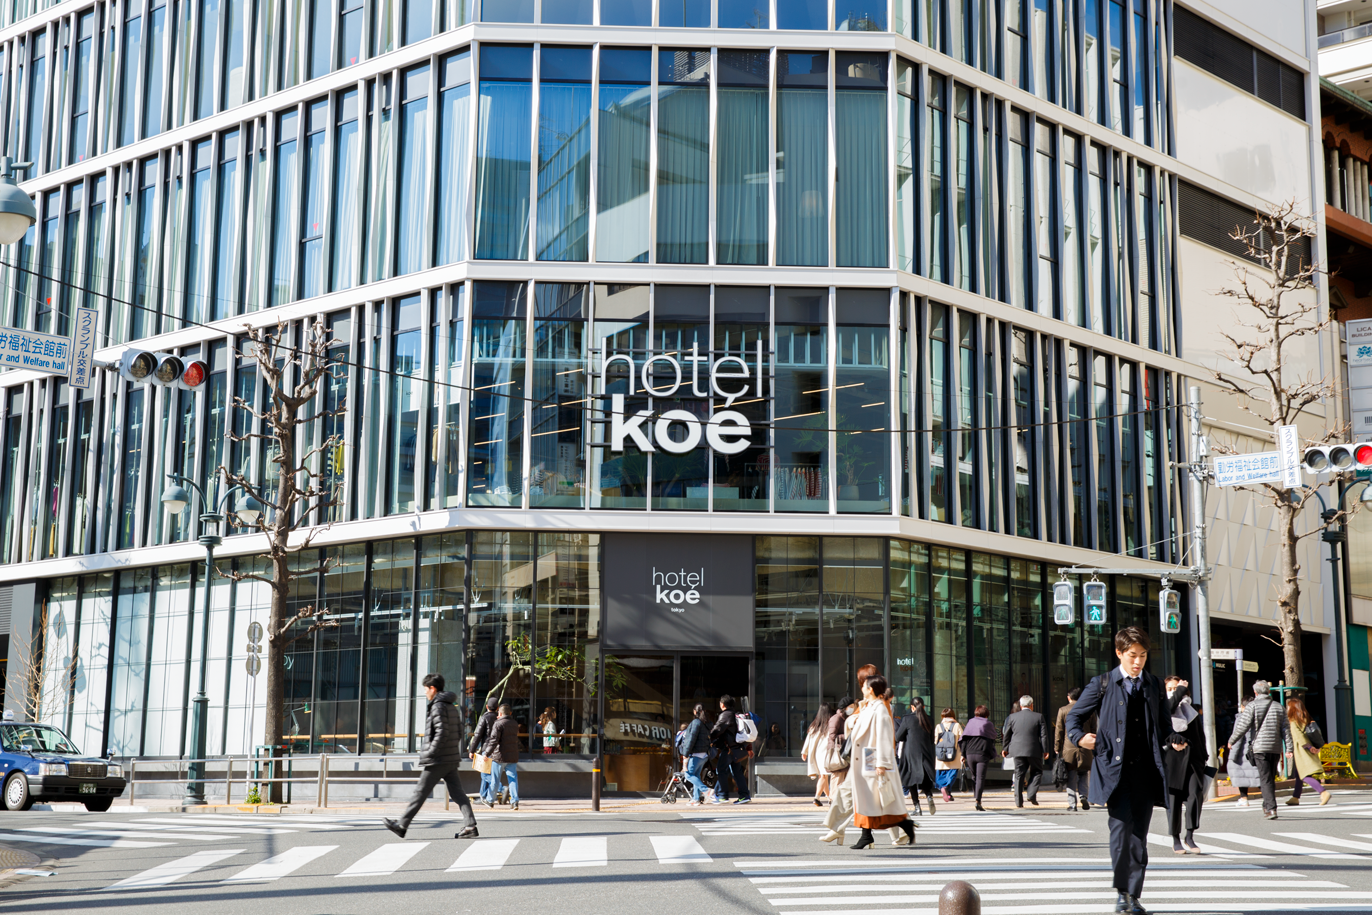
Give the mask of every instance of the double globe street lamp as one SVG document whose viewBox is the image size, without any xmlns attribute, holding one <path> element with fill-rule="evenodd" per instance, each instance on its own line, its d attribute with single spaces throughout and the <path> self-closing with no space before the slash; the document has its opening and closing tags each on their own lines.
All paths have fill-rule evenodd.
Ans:
<svg viewBox="0 0 1372 915">
<path fill-rule="evenodd" d="M 219 500 L 207 499 L 203 490 L 193 481 L 179 473 L 167 473 L 168 478 L 175 482 L 162 493 L 161 501 L 172 514 L 179 514 L 189 506 L 193 497 L 186 487 L 190 487 L 199 498 L 202 512 L 199 516 L 201 529 L 198 541 L 204 548 L 206 553 L 204 578 L 202 584 L 202 626 L 198 693 L 192 701 L 191 752 L 184 803 L 188 805 L 202 805 L 206 803 L 204 789 L 204 768 L 207 751 L 208 699 L 206 692 L 210 611 L 210 584 L 215 573 L 214 550 L 222 541 L 222 523 L 225 518 L 224 507 L 235 491 L 244 488 L 240 485 L 232 486 Z M 233 515 L 239 525 L 249 527 L 255 524 L 264 512 L 261 503 L 245 490 L 242 498 L 235 502 Z"/>
</svg>

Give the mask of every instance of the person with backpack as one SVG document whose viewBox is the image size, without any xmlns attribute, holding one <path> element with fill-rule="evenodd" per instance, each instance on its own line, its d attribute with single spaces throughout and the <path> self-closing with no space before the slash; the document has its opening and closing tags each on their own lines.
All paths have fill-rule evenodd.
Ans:
<svg viewBox="0 0 1372 915">
<path fill-rule="evenodd" d="M 677 749 L 683 757 L 685 778 L 692 786 L 692 800 L 689 806 L 702 806 L 707 787 L 700 775 L 708 758 L 710 743 L 709 729 L 705 721 L 705 706 L 698 703 L 693 707 L 693 719 L 677 737 Z"/>
<path fill-rule="evenodd" d="M 1296 698 L 1286 700 L 1286 715 L 1288 719 L 1291 743 L 1294 751 L 1294 763 L 1298 778 L 1294 787 L 1292 797 L 1285 802 L 1289 806 L 1299 805 L 1304 784 L 1314 788 L 1320 796 L 1320 806 L 1330 802 L 1331 794 L 1315 777 L 1324 771 L 1317 751 L 1326 743 L 1321 728 L 1310 716 L 1303 700 Z"/>
<path fill-rule="evenodd" d="M 1043 763 L 1048 759 L 1050 743 L 1045 717 L 1034 709 L 1034 700 L 1030 695 L 1023 695 L 1019 699 L 1020 710 L 1007 717 L 1003 731 L 1003 743 L 1002 756 L 1014 760 L 1016 778 L 1015 793 L 1016 808 L 1023 808 L 1026 792 L 1030 805 L 1038 807 L 1037 794 L 1041 783 Z"/>
<path fill-rule="evenodd" d="M 955 800 L 951 793 L 950 788 L 962 766 L 963 760 L 960 745 L 964 730 L 958 720 L 954 708 L 944 708 L 940 721 L 933 733 L 935 765 L 935 786 L 941 790 L 943 802 L 950 803 Z"/>
<path fill-rule="evenodd" d="M 710 743 L 717 750 L 717 782 L 713 802 L 717 804 L 727 802 L 729 798 L 727 787 L 731 780 L 738 796 L 734 804 L 746 804 L 752 801 L 746 778 L 746 761 L 750 752 L 750 743 L 739 743 L 739 736 L 747 732 L 741 728 L 734 698 L 727 694 L 719 697 L 720 714 L 709 734 Z M 751 727 L 752 737 L 756 739 L 756 725 L 749 720 L 745 727 Z"/>
<path fill-rule="evenodd" d="M 1228 745 L 1231 752 L 1239 736 L 1251 731 L 1245 751 L 1246 759 L 1256 766 L 1260 777 L 1264 816 L 1269 819 L 1277 819 L 1275 784 L 1281 754 L 1284 747 L 1287 755 L 1293 752 L 1292 735 L 1284 705 L 1269 696 L 1270 682 L 1264 679 L 1253 683 L 1254 698 L 1238 715 Z"/>
</svg>

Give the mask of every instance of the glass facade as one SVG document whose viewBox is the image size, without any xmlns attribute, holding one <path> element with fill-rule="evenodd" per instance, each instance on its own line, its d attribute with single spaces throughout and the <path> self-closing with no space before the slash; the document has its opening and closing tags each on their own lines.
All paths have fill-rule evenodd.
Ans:
<svg viewBox="0 0 1372 915">
<path fill-rule="evenodd" d="M 168 514 L 159 498 L 168 471 L 210 486 L 224 468 L 263 480 L 273 465 L 261 422 L 238 404 L 266 407 L 266 384 L 244 348 L 243 324 L 326 322 L 333 371 L 310 410 L 347 411 L 302 427 L 302 448 L 321 447 L 318 478 L 341 495 L 324 518 L 343 538 L 296 561 L 331 567 L 296 583 L 296 606 L 325 602 L 341 624 L 292 646 L 286 691 L 287 742 L 299 752 L 402 752 L 416 749 L 424 672 L 442 671 L 471 711 L 493 690 L 511 698 L 523 728 L 552 706 L 568 753 L 594 750 L 598 677 L 624 666 L 600 650 L 603 533 L 657 528 L 745 533 L 755 538 L 756 624 L 751 700 L 795 755 L 818 702 L 852 691 L 854 669 L 871 661 L 891 673 L 899 695 L 959 709 L 984 701 L 999 717 L 1022 690 L 1059 700 L 1109 653 L 1100 634 L 1044 617 L 1056 556 L 1179 563 L 1182 498 L 1176 204 L 1165 4 L 1140 0 L 1002 0 L 986 3 L 706 0 L 409 0 L 380 9 L 351 0 L 259 8 L 243 0 L 94 0 L 86 6 L 25 0 L 0 7 L 0 144 L 35 163 L 24 182 L 41 218 L 0 267 L 0 325 L 68 334 L 76 306 L 96 308 L 104 357 L 132 344 L 206 360 L 209 377 L 196 391 L 133 383 L 101 371 L 88 391 L 30 372 L 0 371 L 0 577 L 41 579 L 85 672 L 65 720 L 83 748 L 165 757 L 185 754 L 185 683 L 208 664 L 214 752 L 246 752 L 259 741 L 264 687 L 243 672 L 244 630 L 270 607 L 261 582 L 214 580 L 209 620 L 201 619 L 194 516 Z M 261 573 L 261 561 L 229 536 L 224 566 Z M 632 44 L 600 43 L 595 26 L 632 27 Z M 891 51 L 851 32 L 889 33 Z M 193 649 L 208 624 L 211 657 Z M 967 551 L 970 536 L 1000 545 Z"/>
</svg>

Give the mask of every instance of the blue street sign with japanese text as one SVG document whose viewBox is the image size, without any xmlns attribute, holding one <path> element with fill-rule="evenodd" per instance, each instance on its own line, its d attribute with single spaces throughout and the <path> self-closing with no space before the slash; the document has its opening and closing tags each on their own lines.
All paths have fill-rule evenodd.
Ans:
<svg viewBox="0 0 1372 915">
<path fill-rule="evenodd" d="M 10 328 L 0 328 L 0 365 L 65 375 L 70 371 L 72 348 L 72 342 L 70 338 Z"/>
<path fill-rule="evenodd" d="M 90 389 L 98 325 L 98 314 L 94 309 L 78 308 L 76 312 L 72 348 L 73 352 L 69 377 L 70 383 L 74 388 Z"/>
</svg>

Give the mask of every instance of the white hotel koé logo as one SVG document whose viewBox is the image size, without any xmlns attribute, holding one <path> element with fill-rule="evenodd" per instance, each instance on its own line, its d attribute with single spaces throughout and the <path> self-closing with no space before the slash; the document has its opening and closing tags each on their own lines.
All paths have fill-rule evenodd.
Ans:
<svg viewBox="0 0 1372 915">
<path fill-rule="evenodd" d="M 645 360 L 640 369 L 629 354 L 602 352 L 600 371 L 602 398 L 608 368 L 618 361 L 627 366 L 628 391 L 635 392 L 641 389 L 654 398 L 723 398 L 725 408 L 713 412 L 703 426 L 700 418 L 687 410 L 673 409 L 661 412 L 653 423 L 654 410 L 646 408 L 626 417 L 625 393 L 610 394 L 610 451 L 623 453 L 627 441 L 643 454 L 660 450 L 673 454 L 685 454 L 698 447 L 703 439 L 713 451 L 729 455 L 741 453 L 751 446 L 752 426 L 747 416 L 731 408 L 736 400 L 750 392 L 750 381 L 756 398 L 762 399 L 762 370 L 754 372 L 745 359 L 736 355 L 726 355 L 713 359 L 698 354 L 698 345 L 693 344 L 689 355 L 654 355 Z M 690 363 L 689 393 L 681 393 L 681 388 L 687 383 L 682 361 Z M 674 424 L 684 429 L 684 437 L 677 441 L 670 435 Z M 762 367 L 762 343 L 757 343 L 757 365 Z M 708 370 L 702 374 L 701 363 L 706 364 Z M 671 381 L 662 382 L 664 373 Z"/>
<path fill-rule="evenodd" d="M 653 566 L 652 573 L 652 581 L 656 595 L 655 601 L 659 606 L 666 605 L 672 613 L 685 613 L 686 605 L 693 606 L 699 604 L 702 597 L 700 590 L 704 585 L 704 567 L 698 572 L 688 572 L 683 569 L 676 571 L 660 572 Z"/>
</svg>

